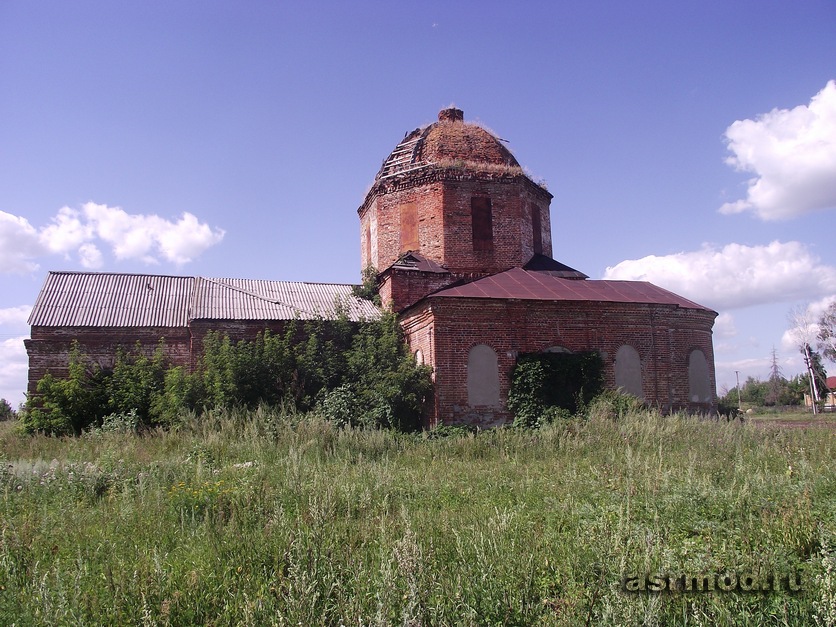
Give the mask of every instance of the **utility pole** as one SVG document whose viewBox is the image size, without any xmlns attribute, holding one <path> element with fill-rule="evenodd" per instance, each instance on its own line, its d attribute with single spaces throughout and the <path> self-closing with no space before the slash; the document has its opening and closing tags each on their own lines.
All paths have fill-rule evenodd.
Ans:
<svg viewBox="0 0 836 627">
<path fill-rule="evenodd" d="M 738 409 L 741 413 L 742 411 L 741 392 L 740 388 L 739 377 L 739 371 L 735 370 L 737 385 L 738 405 Z"/>
<path fill-rule="evenodd" d="M 805 343 L 804 348 L 804 354 L 805 362 L 810 380 L 810 388 L 812 400 L 812 410 L 814 415 L 818 415 L 818 409 L 817 405 L 818 399 L 818 393 L 816 381 L 816 373 L 814 372 L 812 360 L 810 353 L 810 345 Z"/>
</svg>

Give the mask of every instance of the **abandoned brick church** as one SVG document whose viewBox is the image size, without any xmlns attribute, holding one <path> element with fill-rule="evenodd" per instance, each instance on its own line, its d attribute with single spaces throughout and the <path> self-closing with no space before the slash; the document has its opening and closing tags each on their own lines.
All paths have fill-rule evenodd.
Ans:
<svg viewBox="0 0 836 627">
<path fill-rule="evenodd" d="M 511 152 L 485 128 L 465 122 L 462 110 L 450 108 L 441 111 L 436 122 L 408 133 L 385 160 L 359 211 L 362 268 L 375 268 L 382 304 L 398 314 L 408 343 L 417 360 L 432 367 L 436 391 L 425 423 L 497 425 L 511 420 L 506 405 L 511 371 L 520 353 L 597 351 L 603 360 L 606 386 L 625 390 L 664 410 L 712 411 L 716 403 L 712 330 L 716 312 L 647 282 L 594 280 L 552 258 L 550 203 L 552 194 L 526 176 Z M 75 337 L 88 354 L 105 360 L 119 345 L 154 344 L 164 336 L 174 364 L 194 365 L 204 334 L 214 328 L 236 338 L 249 338 L 265 328 L 278 329 L 289 318 L 333 315 L 337 298 L 353 320 L 376 315 L 370 303 L 352 297 L 350 286 L 251 280 L 96 273 L 50 272 L 30 316 L 31 337 L 28 341 L 30 394 L 43 373 L 65 371 L 69 341 Z"/>
</svg>

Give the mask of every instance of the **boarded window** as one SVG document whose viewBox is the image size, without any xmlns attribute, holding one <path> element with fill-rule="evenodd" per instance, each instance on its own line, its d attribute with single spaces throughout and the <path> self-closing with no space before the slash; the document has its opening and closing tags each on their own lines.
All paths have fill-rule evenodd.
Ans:
<svg viewBox="0 0 836 627">
<path fill-rule="evenodd" d="M 487 197 L 472 197 L 471 202 L 472 234 L 474 251 L 487 251 L 492 250 L 493 244 L 492 213 L 491 200 Z"/>
<path fill-rule="evenodd" d="M 415 203 L 407 203 L 400 206 L 400 252 L 413 251 L 419 250 L 418 233 L 418 222 L 417 207 Z"/>
<path fill-rule="evenodd" d="M 542 236 L 541 215 L 541 211 L 539 206 L 533 203 L 531 205 L 531 211 L 533 235 L 533 249 L 535 254 L 542 254 Z"/>
<path fill-rule="evenodd" d="M 467 379 L 468 405 L 473 406 L 488 406 L 495 407 L 500 405 L 499 389 L 498 362 L 496 352 L 489 346 L 482 344 L 473 347 L 468 354 Z"/>
<path fill-rule="evenodd" d="M 689 389 L 689 397 L 692 403 L 710 403 L 712 400 L 708 363 L 704 354 L 701 350 L 695 350 L 690 353 L 688 365 Z"/>
<path fill-rule="evenodd" d="M 622 389 L 625 393 L 630 394 L 639 398 L 643 398 L 641 361 L 638 352 L 632 346 L 622 345 L 616 353 L 615 366 L 615 381 L 616 387 Z"/>
</svg>

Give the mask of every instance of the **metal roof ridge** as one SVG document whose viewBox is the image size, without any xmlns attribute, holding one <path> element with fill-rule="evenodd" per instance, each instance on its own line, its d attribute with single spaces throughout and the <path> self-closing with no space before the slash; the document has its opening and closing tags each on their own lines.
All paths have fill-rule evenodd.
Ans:
<svg viewBox="0 0 836 627">
<path fill-rule="evenodd" d="M 260 279 L 228 277 L 219 278 L 217 277 L 198 277 L 210 281 L 216 282 L 229 281 L 254 281 L 270 283 L 295 284 L 313 285 L 336 286 L 352 287 L 359 286 L 359 284 L 347 283 L 336 283 L 317 281 L 292 281 L 268 279 Z"/>
<path fill-rule="evenodd" d="M 66 270 L 48 270 L 48 275 L 68 275 L 107 276 L 144 277 L 178 278 L 179 279 L 194 279 L 199 277 L 193 275 L 185 275 L 161 274 L 134 272 L 104 272 L 88 271 Z"/>
<path fill-rule="evenodd" d="M 223 279 L 215 279 L 207 277 L 202 277 L 207 281 L 226 288 L 248 295 L 264 302 L 285 306 L 292 310 L 307 314 L 315 317 L 322 316 L 322 312 L 312 312 L 295 305 L 289 304 L 277 299 L 273 300 L 255 292 L 223 282 Z M 245 280 L 252 280 L 250 279 L 242 279 Z"/>
</svg>

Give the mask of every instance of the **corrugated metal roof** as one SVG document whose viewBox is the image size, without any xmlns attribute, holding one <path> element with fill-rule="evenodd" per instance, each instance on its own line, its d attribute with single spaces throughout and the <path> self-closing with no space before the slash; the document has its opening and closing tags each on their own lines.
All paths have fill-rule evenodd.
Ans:
<svg viewBox="0 0 836 627">
<path fill-rule="evenodd" d="M 377 319 L 381 313 L 371 302 L 352 296 L 352 285 L 240 279 L 215 279 L 198 277 L 192 319 L 278 320 L 291 319 L 336 318 L 342 310 L 350 320 Z"/>
<path fill-rule="evenodd" d="M 29 318 L 29 324 L 33 326 L 65 326 L 128 327 L 141 326 L 182 327 L 187 326 L 194 281 L 193 277 L 127 274 L 69 272 L 49 272 Z"/>
<path fill-rule="evenodd" d="M 290 319 L 335 318 L 343 310 L 350 320 L 376 319 L 381 313 L 371 302 L 354 297 L 351 285 L 307 283 L 237 279 L 218 279 L 140 274 L 65 272 L 49 272 L 29 318 L 30 326 L 133 327 L 145 326 L 186 327 L 191 319 L 279 320 Z"/>
<path fill-rule="evenodd" d="M 610 302 L 674 305 L 685 308 L 712 311 L 707 308 L 648 282 L 600 280 L 576 280 L 561 278 L 539 272 L 527 271 L 517 267 L 507 271 L 462 285 L 441 290 L 429 297 L 486 298 L 532 300 L 552 300 Z"/>
</svg>

